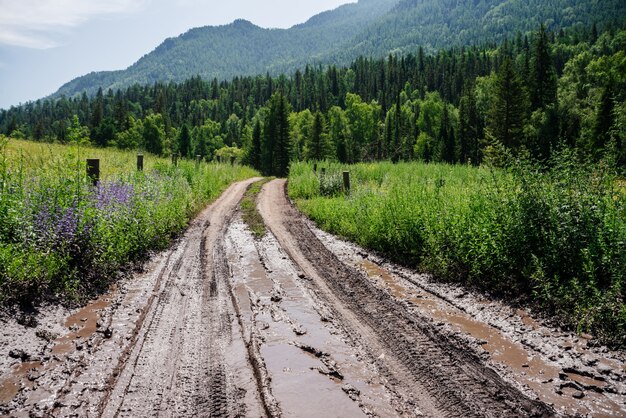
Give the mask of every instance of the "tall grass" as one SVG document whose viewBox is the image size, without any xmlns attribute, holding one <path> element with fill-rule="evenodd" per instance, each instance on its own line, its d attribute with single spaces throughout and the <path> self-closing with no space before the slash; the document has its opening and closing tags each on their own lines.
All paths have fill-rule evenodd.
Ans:
<svg viewBox="0 0 626 418">
<path fill-rule="evenodd" d="M 233 182 L 254 176 L 256 172 L 245 167 L 180 161 L 176 168 L 167 160 L 146 154 L 143 173 L 136 171 L 136 154 L 113 150 L 72 146 L 50 145 L 0 138 L 0 299 L 6 303 L 13 301 L 32 301 L 41 297 L 77 298 L 110 282 L 120 269 L 145 256 L 149 251 L 164 248 L 176 234 L 185 229 L 190 219 Z M 101 182 L 94 188 L 85 177 L 85 158 L 101 158 Z"/>
<path fill-rule="evenodd" d="M 490 292 L 538 306 L 580 331 L 592 331 L 608 342 L 623 344 L 626 333 L 626 247 L 626 197 L 616 178 L 606 167 L 581 164 L 567 151 L 556 156 L 550 169 L 540 168 L 529 163 L 517 162 L 508 170 L 432 164 L 402 163 L 361 164 L 350 166 L 352 190 L 350 195 L 323 196 L 319 187 L 325 182 L 313 172 L 311 164 L 301 163 L 292 166 L 289 182 L 289 193 L 301 210 L 323 228 L 386 255 L 395 260 L 431 273 L 442 280 L 461 282 Z M 335 164 L 324 164 L 330 177 L 346 167 Z"/>
</svg>

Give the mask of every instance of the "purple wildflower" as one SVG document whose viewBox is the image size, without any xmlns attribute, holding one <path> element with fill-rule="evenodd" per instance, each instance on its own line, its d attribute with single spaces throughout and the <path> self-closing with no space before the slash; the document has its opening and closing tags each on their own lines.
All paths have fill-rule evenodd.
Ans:
<svg viewBox="0 0 626 418">
<path fill-rule="evenodd" d="M 118 206 L 129 208 L 132 206 L 132 202 L 135 195 L 135 191 L 132 184 L 124 183 L 120 181 L 115 181 L 117 182 L 103 183 L 99 184 L 94 196 L 96 209 L 103 210 Z"/>
</svg>

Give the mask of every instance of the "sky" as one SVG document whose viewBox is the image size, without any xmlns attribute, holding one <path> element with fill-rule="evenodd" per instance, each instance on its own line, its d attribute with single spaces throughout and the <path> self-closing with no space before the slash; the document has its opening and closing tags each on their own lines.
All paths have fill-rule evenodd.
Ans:
<svg viewBox="0 0 626 418">
<path fill-rule="evenodd" d="M 158 46 L 165 38 L 177 36 L 194 27 L 227 24 L 238 18 L 246 19 L 261 27 L 272 28 L 287 28 L 304 21 L 316 14 L 357 0 L 104 0 L 0 0 L 0 109 L 42 98 L 53 93 L 63 84 L 78 76 L 94 71 L 125 69 Z"/>
</svg>

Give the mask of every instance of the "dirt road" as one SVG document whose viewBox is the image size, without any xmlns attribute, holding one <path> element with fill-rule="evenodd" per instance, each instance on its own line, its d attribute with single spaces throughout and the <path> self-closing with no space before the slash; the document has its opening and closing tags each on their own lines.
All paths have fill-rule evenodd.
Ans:
<svg viewBox="0 0 626 418">
<path fill-rule="evenodd" d="M 267 182 L 258 198 L 258 208 L 269 231 L 262 239 L 255 239 L 241 219 L 237 205 L 253 179 L 233 185 L 192 223 L 187 232 L 172 248 L 154 257 L 143 271 L 84 308 L 67 314 L 55 309 L 44 309 L 30 329 L 4 317 L 5 331 L 0 342 L 0 412 L 15 416 L 283 416 L 287 417 L 406 416 L 539 416 L 568 415 L 619 416 L 626 413 L 625 372 L 621 355 L 541 325 L 524 312 L 517 312 L 459 289 L 439 285 L 315 229 L 286 199 L 284 180 Z"/>
</svg>

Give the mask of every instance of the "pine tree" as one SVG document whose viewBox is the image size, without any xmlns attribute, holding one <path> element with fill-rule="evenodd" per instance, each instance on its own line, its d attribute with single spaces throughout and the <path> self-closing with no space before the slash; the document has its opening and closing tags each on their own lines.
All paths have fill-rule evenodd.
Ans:
<svg viewBox="0 0 626 418">
<path fill-rule="evenodd" d="M 497 74 L 495 85 L 495 96 L 492 100 L 492 105 L 489 114 L 487 137 L 491 142 L 497 141 L 509 148 L 516 149 L 523 143 L 523 129 L 527 113 L 527 103 L 526 94 L 521 80 L 514 68 L 510 58 L 505 58 Z"/>
<path fill-rule="evenodd" d="M 326 124 L 325 119 L 322 113 L 318 111 L 315 115 L 311 132 L 311 137 L 309 143 L 309 158 L 313 160 L 323 160 L 326 156 L 326 136 L 325 132 L 326 128 Z"/>
<path fill-rule="evenodd" d="M 460 162 L 464 163 L 471 160 L 474 165 L 479 163 L 479 146 L 478 142 L 482 135 L 481 123 L 477 108 L 474 86 L 466 86 L 462 98 L 460 99 L 459 112 L 460 121 L 459 134 L 459 154 Z"/>
<path fill-rule="evenodd" d="M 276 134 L 274 150 L 273 174 L 279 177 L 286 177 L 289 171 L 290 155 L 289 121 L 288 122 L 289 109 L 289 105 L 283 93 L 279 92 L 277 95 L 276 105 L 273 110 L 275 114 L 273 118 L 276 124 L 275 130 Z M 272 113 L 272 109 L 270 109 L 270 113 Z"/>
<path fill-rule="evenodd" d="M 262 166 L 263 172 L 267 175 L 274 175 L 280 177 L 286 177 L 289 169 L 290 149 L 289 126 L 288 116 L 289 114 L 289 105 L 283 93 L 280 91 L 272 95 L 269 105 L 269 110 L 265 126 L 266 126 L 262 151 Z"/>
<path fill-rule="evenodd" d="M 182 127 L 178 137 L 178 150 L 181 157 L 185 158 L 189 158 L 191 155 L 191 137 L 189 128 L 187 124 L 184 124 Z"/>
<path fill-rule="evenodd" d="M 531 62 L 530 75 L 530 89 L 531 111 L 541 108 L 544 108 L 557 102 L 557 79 L 556 72 L 550 52 L 550 42 L 545 28 L 542 24 L 536 36 Z"/>
<path fill-rule="evenodd" d="M 252 134 L 252 143 L 248 160 L 251 166 L 256 169 L 260 171 L 262 170 L 261 163 L 261 151 L 262 133 L 261 124 L 258 118 L 256 120 Z"/>
</svg>

